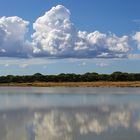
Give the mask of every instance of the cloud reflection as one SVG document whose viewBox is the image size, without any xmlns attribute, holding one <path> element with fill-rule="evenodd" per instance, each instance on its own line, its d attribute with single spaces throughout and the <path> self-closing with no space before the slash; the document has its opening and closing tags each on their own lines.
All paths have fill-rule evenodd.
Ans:
<svg viewBox="0 0 140 140">
<path fill-rule="evenodd" d="M 131 104 L 123 105 L 103 105 L 99 106 L 77 107 L 73 108 L 73 107 L 67 108 L 69 107 L 63 108 L 65 107 L 44 109 L 24 110 L 14 110 L 4 111 L 0 112 L 0 134 L 1 140 L 58 140 L 87 140 L 91 140 L 94 138 L 98 138 L 108 136 L 110 132 L 119 135 L 119 131 L 121 131 L 121 136 L 126 134 L 123 132 L 127 132 L 127 135 L 131 135 L 129 140 L 133 139 L 132 130 L 138 135 L 140 134 L 140 110 L 138 106 Z M 107 139 L 101 138 L 101 140 L 105 140 Z M 112 138 L 108 139 L 109 140 Z"/>
<path fill-rule="evenodd" d="M 94 108 L 81 109 L 71 110 L 51 110 L 46 113 L 42 112 L 35 112 L 34 115 L 32 134 L 34 134 L 35 140 L 75 140 L 83 136 L 89 135 L 90 134 L 97 135 L 97 136 L 103 133 L 105 133 L 111 130 L 112 131 L 117 131 L 119 128 L 124 129 L 129 129 L 132 127 L 138 131 L 140 131 L 140 118 L 137 119 L 139 120 L 134 121 L 133 118 L 133 111 L 128 108 L 124 107 L 120 106 L 122 107 L 108 107 L 108 110 L 103 110 L 104 107 Z"/>
</svg>

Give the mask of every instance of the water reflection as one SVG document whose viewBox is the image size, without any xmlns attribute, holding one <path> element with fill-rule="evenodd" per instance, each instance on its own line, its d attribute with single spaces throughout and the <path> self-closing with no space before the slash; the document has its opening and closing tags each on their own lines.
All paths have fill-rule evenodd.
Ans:
<svg viewBox="0 0 140 140">
<path fill-rule="evenodd" d="M 65 110 L 51 110 L 46 113 L 39 112 L 35 112 L 34 115 L 33 123 L 32 128 L 32 134 L 34 134 L 34 138 L 37 140 L 77 140 L 89 135 L 89 134 L 92 135 L 92 139 L 96 136 L 98 136 L 102 134 L 107 135 L 108 135 L 108 132 L 116 132 L 116 134 L 119 129 L 122 129 L 122 131 L 126 130 L 133 129 L 138 132 L 140 131 L 140 118 L 136 116 L 133 116 L 135 112 L 135 111 L 125 107 L 121 106 L 122 107 L 116 107 L 102 106 L 98 108 L 90 107 L 92 108 L 84 108 L 86 109 L 81 108 Z M 131 137 L 132 138 L 131 134 L 128 133 Z M 89 137 L 88 140 L 90 139 Z"/>
<path fill-rule="evenodd" d="M 92 139 L 101 140 L 125 140 L 123 139 L 132 140 L 139 140 L 140 134 L 140 95 L 135 93 L 131 94 L 126 94 L 120 95 L 110 94 L 106 95 L 102 94 L 89 94 L 91 95 L 83 94 L 68 95 L 66 94 L 48 94 L 42 95 L 26 94 L 17 94 L 13 95 L 5 94 L 0 94 L 0 140 L 94 140 Z"/>
</svg>

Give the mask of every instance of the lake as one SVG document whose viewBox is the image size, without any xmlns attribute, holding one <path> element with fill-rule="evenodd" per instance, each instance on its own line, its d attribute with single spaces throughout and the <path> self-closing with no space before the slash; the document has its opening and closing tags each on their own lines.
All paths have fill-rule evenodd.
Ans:
<svg viewBox="0 0 140 140">
<path fill-rule="evenodd" d="M 140 136 L 140 88 L 61 88 L 63 87 L 55 88 L 19 87 L 0 87 L 0 140 L 139 140 Z"/>
</svg>

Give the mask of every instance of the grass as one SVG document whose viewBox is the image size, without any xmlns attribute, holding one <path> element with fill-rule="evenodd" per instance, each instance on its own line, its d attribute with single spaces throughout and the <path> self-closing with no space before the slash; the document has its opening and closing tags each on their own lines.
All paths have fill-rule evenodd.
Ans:
<svg viewBox="0 0 140 140">
<path fill-rule="evenodd" d="M 0 83 L 1 88 L 3 86 L 13 86 L 17 87 L 15 86 L 24 87 L 140 87 L 140 81 L 134 81 L 130 82 L 132 81 L 119 82 L 115 82 L 105 81 L 106 82 L 100 81 L 102 82 L 41 82 L 25 83 Z"/>
</svg>

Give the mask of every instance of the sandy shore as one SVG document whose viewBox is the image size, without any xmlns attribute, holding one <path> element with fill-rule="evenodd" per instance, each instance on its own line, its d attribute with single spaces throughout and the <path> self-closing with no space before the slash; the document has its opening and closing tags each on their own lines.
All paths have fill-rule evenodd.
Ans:
<svg viewBox="0 0 140 140">
<path fill-rule="evenodd" d="M 22 87 L 140 87 L 140 81 L 135 81 L 131 82 L 59 82 L 61 83 L 57 82 L 42 82 L 26 83 L 0 83 L 1 88 L 3 86 L 13 86 L 17 87 L 15 86 Z"/>
</svg>

